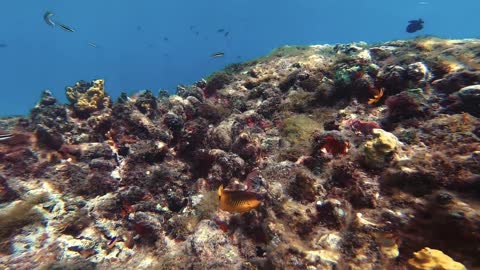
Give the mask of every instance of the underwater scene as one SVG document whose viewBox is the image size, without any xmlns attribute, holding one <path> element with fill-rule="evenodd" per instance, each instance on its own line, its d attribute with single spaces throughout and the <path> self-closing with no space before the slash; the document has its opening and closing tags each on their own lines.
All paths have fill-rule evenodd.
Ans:
<svg viewBox="0 0 480 270">
<path fill-rule="evenodd" d="M 99 1 L 16 0 L 0 2 L 0 257 L 0 270 L 188 269 L 281 270 L 285 269 L 314 270 L 480 270 L 480 25 L 478 19 L 480 0 L 395 0 L 339 0 L 255 1 L 251 0 Z"/>
</svg>

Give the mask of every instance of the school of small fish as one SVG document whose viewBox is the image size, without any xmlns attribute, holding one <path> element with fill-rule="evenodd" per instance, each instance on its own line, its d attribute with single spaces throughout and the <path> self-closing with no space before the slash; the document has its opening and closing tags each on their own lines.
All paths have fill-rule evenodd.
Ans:
<svg viewBox="0 0 480 270">
<path fill-rule="evenodd" d="M 43 18 L 46 24 L 52 27 L 58 26 L 61 29 L 68 32 L 76 32 L 73 28 L 65 24 L 59 22 L 53 19 L 55 14 L 49 11 L 45 11 Z M 413 33 L 423 29 L 423 25 L 424 21 L 421 19 L 416 20 L 410 20 L 406 28 L 406 32 Z M 224 52 L 219 51 L 211 54 L 211 58 L 220 58 L 226 55 Z M 216 32 L 221 34 L 225 37 L 229 36 L 230 32 L 225 30 L 224 28 L 219 28 Z M 189 27 L 190 31 L 194 32 L 197 37 L 200 32 L 196 30 L 196 26 L 193 25 Z M 88 42 L 88 45 L 94 48 L 98 47 L 94 42 Z M 429 4 L 427 2 L 420 2 L 417 4 L 424 5 Z M 163 41 L 168 42 L 169 38 L 164 36 Z M 141 31 L 142 27 L 137 25 L 137 31 Z"/>
</svg>

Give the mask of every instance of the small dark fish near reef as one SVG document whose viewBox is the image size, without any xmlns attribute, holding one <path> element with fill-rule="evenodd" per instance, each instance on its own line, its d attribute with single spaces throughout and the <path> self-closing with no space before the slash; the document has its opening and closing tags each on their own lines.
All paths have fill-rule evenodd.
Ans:
<svg viewBox="0 0 480 270">
<path fill-rule="evenodd" d="M 57 25 L 64 30 L 68 32 L 75 32 L 75 30 L 68 26 L 61 24 Z"/>
<path fill-rule="evenodd" d="M 218 194 L 220 203 L 220 209 L 230 212 L 240 213 L 244 213 L 256 208 L 261 204 L 261 196 L 258 194 L 253 192 L 237 190 L 238 191 L 228 190 L 224 190 L 223 185 L 221 185 L 218 190 Z"/>
<path fill-rule="evenodd" d="M 224 55 L 224 53 L 222 52 L 217 52 L 215 53 L 214 53 L 210 56 L 214 58 L 223 57 Z"/>
<path fill-rule="evenodd" d="M 409 33 L 413 33 L 422 29 L 423 29 L 423 27 L 424 21 L 421 19 L 417 19 L 419 20 L 410 20 L 408 26 L 407 24 L 406 31 Z"/>
</svg>

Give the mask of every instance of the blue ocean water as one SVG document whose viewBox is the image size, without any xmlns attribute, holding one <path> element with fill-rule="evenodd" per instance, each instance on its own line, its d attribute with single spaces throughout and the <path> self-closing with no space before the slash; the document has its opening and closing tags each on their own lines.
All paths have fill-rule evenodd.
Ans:
<svg viewBox="0 0 480 270">
<path fill-rule="evenodd" d="M 479 0 L 460 0 L 456 1 L 438 0 L 399 0 L 395 1 L 375 0 L 262 0 L 206 0 L 202 1 L 184 0 L 164 1 L 90 0 L 74 1 L 45 0 L 39 1 L 25 0 L 0 1 L 0 115 L 26 114 L 38 99 L 42 90 L 50 89 L 60 101 L 65 102 L 64 88 L 80 80 L 106 79 L 106 91 L 115 98 L 123 91 L 129 93 L 148 88 L 155 93 L 160 89 L 166 89 L 173 93 L 177 84 L 189 84 L 229 64 L 262 56 L 278 46 L 352 42 L 359 41 L 374 42 L 410 38 L 420 35 L 433 35 L 446 38 L 471 38 L 480 36 L 477 16 L 480 5 Z M 73 33 L 46 24 L 42 18 L 46 11 L 54 12 L 53 19 L 75 29 Z M 405 30 L 408 20 L 423 18 L 426 27 L 418 32 L 409 35 Z M 212 58 L 210 54 L 221 51 L 225 53 L 224 57 Z"/>
</svg>

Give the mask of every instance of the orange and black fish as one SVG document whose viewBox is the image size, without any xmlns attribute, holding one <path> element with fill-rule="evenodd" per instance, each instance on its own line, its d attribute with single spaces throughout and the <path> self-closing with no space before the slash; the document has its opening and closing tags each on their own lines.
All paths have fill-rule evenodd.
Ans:
<svg viewBox="0 0 480 270">
<path fill-rule="evenodd" d="M 253 192 L 236 190 L 238 191 L 227 190 L 223 190 L 223 185 L 221 185 L 218 190 L 218 194 L 220 203 L 220 209 L 230 212 L 242 213 L 247 212 L 258 207 L 261 203 L 261 196 L 258 194 Z"/>
</svg>

